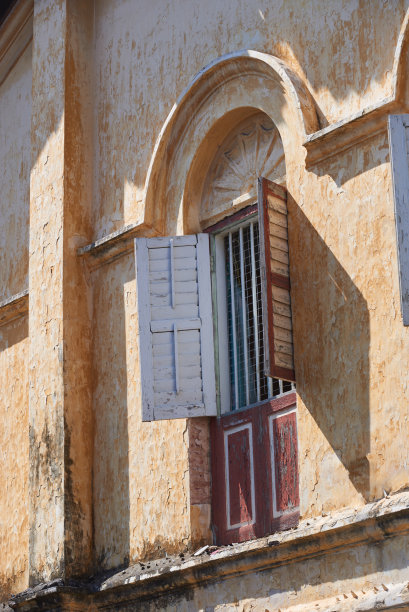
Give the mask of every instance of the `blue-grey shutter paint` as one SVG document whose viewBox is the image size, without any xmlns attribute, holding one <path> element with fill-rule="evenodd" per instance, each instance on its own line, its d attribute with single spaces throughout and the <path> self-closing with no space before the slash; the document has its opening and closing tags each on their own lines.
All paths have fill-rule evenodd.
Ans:
<svg viewBox="0 0 409 612">
<path fill-rule="evenodd" d="M 138 303 L 140 360 L 142 400 L 142 417 L 143 421 L 216 415 L 216 403 L 212 311 L 210 273 L 209 237 L 205 234 L 157 238 L 136 238 L 135 243 Z"/>
<path fill-rule="evenodd" d="M 391 115 L 389 119 L 389 138 L 395 209 L 395 220 L 397 243 L 400 286 L 401 308 L 404 326 L 409 326 L 409 154 L 409 114 Z"/>
</svg>

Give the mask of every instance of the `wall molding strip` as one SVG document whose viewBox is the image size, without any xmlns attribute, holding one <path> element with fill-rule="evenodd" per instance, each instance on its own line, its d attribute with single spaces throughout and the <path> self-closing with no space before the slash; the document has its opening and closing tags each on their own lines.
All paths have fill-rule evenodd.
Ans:
<svg viewBox="0 0 409 612">
<path fill-rule="evenodd" d="M 29 293 L 28 289 L 0 302 L 0 326 L 4 325 L 24 315 L 28 314 L 29 297 Z"/>
<path fill-rule="evenodd" d="M 306 162 L 307 168 L 324 162 L 333 156 L 338 155 L 344 151 L 380 133 L 387 132 L 387 122 L 389 114 L 402 112 L 402 105 L 392 97 L 388 97 L 376 104 L 368 107 L 363 110 L 307 136 L 303 144 L 307 151 Z"/>
</svg>

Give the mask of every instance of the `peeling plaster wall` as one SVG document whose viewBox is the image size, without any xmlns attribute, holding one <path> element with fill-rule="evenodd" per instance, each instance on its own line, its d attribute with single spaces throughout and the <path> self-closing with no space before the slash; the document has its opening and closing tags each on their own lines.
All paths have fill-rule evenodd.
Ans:
<svg viewBox="0 0 409 612">
<path fill-rule="evenodd" d="M 388 492 L 409 485 L 407 471 L 409 456 L 406 446 L 389 444 L 398 435 L 406 439 L 409 431 L 404 409 L 408 399 L 401 383 L 409 364 L 402 356 L 409 340 L 400 320 L 396 251 L 387 136 L 385 132 L 307 171 L 304 167 L 299 150 L 292 159 L 290 192 L 295 201 L 289 207 L 292 220 L 290 235 L 299 407 L 301 514 L 306 517 L 346 506 L 359 506 Z M 302 78 L 316 99 L 323 126 L 380 101 L 391 93 L 391 74 L 396 44 L 407 2 L 372 2 L 370 17 L 364 2 L 289 2 L 258 5 L 226 1 L 222 3 L 156 2 L 145 11 L 136 10 L 134 2 L 125 0 L 120 4 L 102 0 L 95 3 L 95 80 L 93 234 L 95 239 L 143 218 L 142 195 L 154 143 L 173 104 L 194 75 L 210 60 L 236 49 L 249 48 L 278 55 Z M 141 424 L 133 262 L 131 254 L 94 270 L 94 409 L 95 423 L 94 500 L 96 559 L 105 567 L 185 548 L 191 534 L 208 534 L 209 499 L 198 500 L 186 484 L 189 448 L 184 421 Z M 177 208 L 168 215 L 168 231 L 175 231 Z"/>
<path fill-rule="evenodd" d="M 24 316 L 0 326 L 0 597 L 28 587 L 28 476 L 29 464 L 28 411 L 28 317 Z M 14 295 L 27 289 L 28 285 L 29 197 L 31 150 L 30 146 L 32 73 L 31 68 L 32 49 L 30 44 L 19 59 L 0 87 L 0 301 L 8 299 Z"/>
<path fill-rule="evenodd" d="M 379 101 L 390 94 L 394 51 L 408 0 L 388 2 L 355 0 L 330 2 L 289 0 L 281 2 L 154 0 L 150 2 L 95 0 L 93 79 L 83 78 L 94 86 L 94 106 L 92 146 L 84 148 L 76 104 L 61 87 L 70 74 L 61 58 L 67 34 L 66 21 L 58 22 L 61 36 L 54 38 L 55 24 L 44 21 L 38 9 L 39 39 L 35 78 L 37 115 L 50 105 L 48 121 L 42 119 L 32 137 L 35 155 L 32 183 L 32 274 L 30 325 L 38 340 L 32 344 L 33 419 L 38 427 L 57 416 L 59 437 L 75 431 L 77 412 L 88 418 L 73 391 L 79 371 L 88 385 L 92 376 L 87 371 L 88 328 L 71 337 L 72 356 L 80 335 L 87 344 L 84 358 L 68 376 L 54 350 L 66 346 L 62 328 L 86 318 L 83 307 L 79 318 L 74 295 L 85 293 L 83 279 L 68 292 L 64 273 L 79 276 L 75 248 L 143 218 L 142 195 L 154 144 L 177 97 L 205 64 L 226 53 L 246 47 L 279 56 L 303 79 L 317 101 L 322 127 Z M 306 171 L 301 145 L 290 163 L 290 237 L 299 421 L 301 513 L 306 518 L 346 506 L 359 506 L 388 492 L 408 487 L 408 391 L 405 381 L 409 368 L 408 333 L 401 323 L 395 237 L 387 136 L 385 131 Z M 206 420 L 188 425 L 185 420 L 141 423 L 136 293 L 133 253 L 129 252 L 85 272 L 93 292 L 92 369 L 94 433 L 93 454 L 93 548 L 97 570 L 182 550 L 209 535 L 210 490 L 207 465 L 209 440 Z M 11 492 L 0 496 L 0 591 L 23 589 L 27 583 L 28 528 L 27 503 L 14 503 L 27 498 L 28 443 L 27 422 L 28 322 L 23 318 L 0 329 L 0 389 L 8 389 L 0 398 L 0 491 Z M 0 300 L 26 288 L 27 266 L 31 91 L 30 46 L 0 88 L 0 258 Z M 31 524 L 34 553 L 57 574 L 58 557 L 52 551 L 64 542 L 66 522 L 62 503 L 52 512 L 64 485 L 62 444 L 53 436 L 53 459 L 58 468 L 50 478 L 45 468 L 33 485 L 33 502 L 43 525 L 54 525 L 58 539 L 37 538 L 37 524 Z M 280 605 L 282 595 L 265 590 L 295 583 L 291 566 L 278 570 L 277 587 L 261 575 L 255 579 L 271 605 Z M 93 160 L 93 190 L 81 186 L 76 160 Z M 92 224 L 86 219 L 79 233 L 74 212 L 78 193 L 83 207 L 92 200 Z M 229 584 L 229 593 L 214 592 L 227 601 L 246 598 L 244 582 Z M 305 582 L 326 581 L 322 568 L 317 560 L 308 567 Z M 75 448 L 75 469 L 91 477 L 80 443 Z M 73 396 L 70 428 L 60 416 L 68 389 Z M 366 573 L 365 560 L 348 553 L 344 565 L 357 564 Z M 178 225 L 177 202 L 168 215 L 168 228 Z M 39 399 L 49 397 L 53 410 L 48 414 Z M 84 476 L 83 487 L 89 510 L 88 479 Z M 57 246 L 62 227 L 64 231 L 65 264 L 62 245 Z M 91 540 L 91 521 L 87 513 L 87 542 Z M 92 438 L 88 420 L 83 439 Z M 70 201 L 69 215 L 58 204 Z M 40 447 L 40 436 L 33 438 L 33 448 Z M 242 83 L 258 85 L 257 76 Z M 332 595 L 323 586 L 322 597 Z M 237 92 L 229 91 L 233 103 Z"/>
<path fill-rule="evenodd" d="M 25 589 L 28 585 L 28 482 L 29 460 L 28 411 L 28 317 L 25 316 L 0 327 L 0 499 L 0 598 Z"/>
<path fill-rule="evenodd" d="M 403 327 L 400 312 L 395 233 L 387 134 L 383 133 L 348 151 L 323 163 L 305 176 L 290 208 L 290 234 L 295 351 L 299 413 L 301 515 L 316 515 L 345 505 L 356 506 L 389 492 L 409 486 L 409 453 L 405 440 L 409 433 L 407 384 L 409 329 Z"/>
<path fill-rule="evenodd" d="M 94 405 L 95 429 L 94 482 L 94 522 L 96 558 L 102 567 L 115 567 L 122 563 L 142 557 L 159 557 L 183 549 L 189 541 L 189 494 L 187 428 L 185 420 L 141 423 L 140 390 L 137 377 L 139 362 L 134 258 L 132 253 L 93 271 L 94 291 Z"/>
<path fill-rule="evenodd" d="M 20 57 L 12 70 L 0 86 L 0 257 L 0 302 L 26 289 L 28 285 L 28 251 L 29 229 L 29 195 L 31 152 L 30 146 L 32 73 L 31 66 L 32 48 L 30 44 Z"/>
<path fill-rule="evenodd" d="M 246 48 L 273 54 L 283 59 L 304 81 L 314 96 L 321 113 L 323 125 L 334 122 L 390 95 L 392 67 L 397 40 L 408 2 L 399 0 L 388 2 L 376 0 L 368 4 L 363 0 L 338 1 L 332 0 L 328 2 L 291 0 L 257 3 L 233 0 L 196 2 L 186 0 L 149 2 L 145 8 L 131 0 L 124 0 L 120 3 L 109 0 L 98 0 L 95 5 L 95 160 L 96 178 L 94 198 L 94 238 L 101 237 L 129 222 L 141 219 L 141 199 L 149 162 L 157 136 L 175 101 L 197 72 L 214 59 L 224 54 Z"/>
</svg>

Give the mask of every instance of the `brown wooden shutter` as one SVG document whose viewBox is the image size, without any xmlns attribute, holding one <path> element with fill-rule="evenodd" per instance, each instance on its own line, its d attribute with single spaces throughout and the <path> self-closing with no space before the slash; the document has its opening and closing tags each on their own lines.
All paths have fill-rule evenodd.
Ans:
<svg viewBox="0 0 409 612">
<path fill-rule="evenodd" d="M 260 177 L 258 198 L 260 233 L 260 258 L 262 285 L 263 318 L 265 345 L 265 373 L 269 376 L 295 382 L 291 310 L 288 235 L 287 210 L 287 188 Z"/>
</svg>

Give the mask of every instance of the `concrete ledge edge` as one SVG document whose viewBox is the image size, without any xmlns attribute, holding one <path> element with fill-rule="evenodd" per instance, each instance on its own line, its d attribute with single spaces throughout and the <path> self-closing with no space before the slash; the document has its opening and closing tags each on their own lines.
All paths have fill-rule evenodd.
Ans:
<svg viewBox="0 0 409 612">
<path fill-rule="evenodd" d="M 173 592 L 182 591 L 246 574 L 308 559 L 347 548 L 373 543 L 379 543 L 387 538 L 409 534 L 409 492 L 405 491 L 369 504 L 357 510 L 345 510 L 329 516 L 303 520 L 297 528 L 245 543 L 224 547 L 211 556 L 192 557 L 182 564 L 159 571 L 137 572 L 137 566 L 122 569 L 108 578 L 98 580 L 76 587 L 67 585 L 44 587 L 36 592 L 31 589 L 13 597 L 9 603 L 11 609 L 25 611 L 34 610 L 41 600 L 45 603 L 51 598 L 70 596 L 75 601 L 78 597 L 90 599 L 96 607 L 99 603 L 104 607 L 111 603 L 155 598 Z"/>
</svg>

